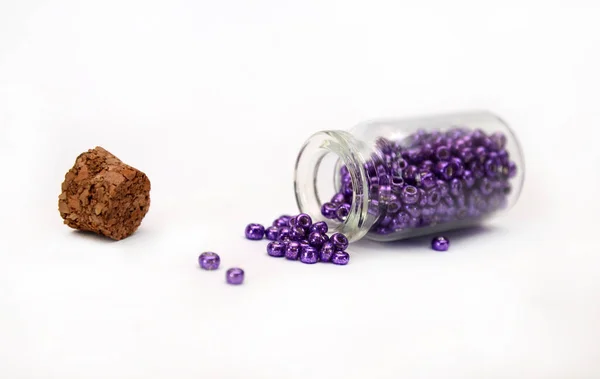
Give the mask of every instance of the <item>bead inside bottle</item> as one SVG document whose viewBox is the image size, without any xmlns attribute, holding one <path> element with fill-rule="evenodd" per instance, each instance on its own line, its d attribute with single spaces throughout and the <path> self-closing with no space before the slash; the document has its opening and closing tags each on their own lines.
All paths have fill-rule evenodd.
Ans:
<svg viewBox="0 0 600 379">
<path fill-rule="evenodd" d="M 340 231 L 352 241 L 365 237 L 380 241 L 396 240 L 471 226 L 511 207 L 518 199 L 524 176 L 524 165 L 521 150 L 516 137 L 504 121 L 490 112 L 467 112 L 454 114 L 399 120 L 379 120 L 363 123 L 348 131 L 327 131 L 316 133 L 304 145 L 296 161 L 295 182 L 296 199 L 300 210 L 319 220 L 326 221 L 331 232 Z"/>
</svg>

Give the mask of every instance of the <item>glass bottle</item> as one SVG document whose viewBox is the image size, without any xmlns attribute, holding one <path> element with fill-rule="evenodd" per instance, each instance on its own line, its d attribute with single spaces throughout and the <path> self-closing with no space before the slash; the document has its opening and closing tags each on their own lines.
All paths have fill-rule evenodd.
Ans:
<svg viewBox="0 0 600 379">
<path fill-rule="evenodd" d="M 518 199 L 524 179 L 524 165 L 522 152 L 514 133 L 502 119 L 486 110 L 403 119 L 374 120 L 360 124 L 348 131 L 339 130 L 317 132 L 306 141 L 297 158 L 295 170 L 295 193 L 300 211 L 327 222 L 331 231 L 344 233 L 352 242 L 364 237 L 378 241 L 390 241 L 430 234 L 471 226 L 510 208 Z"/>
</svg>

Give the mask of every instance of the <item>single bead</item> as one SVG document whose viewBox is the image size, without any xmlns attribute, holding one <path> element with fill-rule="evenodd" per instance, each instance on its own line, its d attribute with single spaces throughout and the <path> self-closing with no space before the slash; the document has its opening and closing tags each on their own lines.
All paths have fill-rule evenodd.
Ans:
<svg viewBox="0 0 600 379">
<path fill-rule="evenodd" d="M 438 176 L 447 181 L 451 180 L 454 176 L 454 166 L 447 161 L 438 161 L 435 167 L 435 171 Z"/>
<path fill-rule="evenodd" d="M 476 158 L 482 163 L 484 162 L 487 156 L 487 150 L 484 146 L 480 146 L 476 148 L 475 153 Z"/>
<path fill-rule="evenodd" d="M 245 232 L 246 238 L 252 240 L 260 240 L 264 237 L 265 229 L 263 225 L 255 223 L 253 223 L 246 226 Z"/>
<path fill-rule="evenodd" d="M 395 214 L 401 209 L 402 205 L 402 203 L 397 198 L 395 195 L 391 195 L 394 197 L 388 201 L 387 208 L 387 212 L 391 214 Z"/>
<path fill-rule="evenodd" d="M 422 207 L 427 205 L 428 204 L 427 193 L 425 190 L 420 188 L 419 191 L 419 200 L 418 205 L 420 205 Z"/>
<path fill-rule="evenodd" d="M 488 177 L 492 178 L 496 177 L 497 171 L 498 171 L 498 167 L 494 159 L 488 159 L 484 164 L 484 168 L 485 172 Z"/>
<path fill-rule="evenodd" d="M 488 195 L 492 193 L 494 189 L 494 188 L 491 181 L 487 178 L 482 178 L 479 187 L 483 195 Z"/>
<path fill-rule="evenodd" d="M 419 217 L 421 214 L 421 209 L 419 206 L 410 204 L 406 204 L 405 206 L 404 204 L 403 210 L 411 216 L 414 217 Z"/>
<path fill-rule="evenodd" d="M 322 262 L 329 262 L 331 259 L 336 250 L 335 249 L 334 245 L 330 242 L 325 242 L 322 246 L 319 252 L 319 257 Z"/>
<path fill-rule="evenodd" d="M 305 238 L 306 234 L 306 230 L 298 225 L 297 226 L 290 228 L 289 238 L 294 241 L 299 241 Z"/>
<path fill-rule="evenodd" d="M 474 159 L 475 155 L 472 149 L 468 147 L 465 148 L 461 149 L 458 154 L 458 157 L 461 158 L 464 163 L 468 163 Z"/>
<path fill-rule="evenodd" d="M 201 254 L 200 255 L 198 259 L 199 263 L 199 264 L 202 269 L 209 270 L 215 270 L 219 267 L 220 263 L 220 259 L 219 255 L 213 252 L 205 252 Z"/>
<path fill-rule="evenodd" d="M 422 216 L 425 217 L 431 217 L 435 214 L 436 210 L 436 208 L 434 207 L 423 207 L 421 213 Z"/>
<path fill-rule="evenodd" d="M 337 251 L 338 250 L 344 250 L 348 247 L 349 243 L 348 239 L 347 238 L 344 234 L 338 233 L 334 233 L 330 238 L 330 242 L 332 242 Z"/>
<path fill-rule="evenodd" d="M 377 184 L 371 184 L 369 187 L 369 193 L 373 196 L 377 196 L 380 190 L 380 186 Z"/>
<path fill-rule="evenodd" d="M 291 217 L 288 223 L 289 227 L 292 228 L 297 226 L 297 222 L 296 217 L 292 217 L 292 219 Z"/>
<path fill-rule="evenodd" d="M 312 221 L 311 217 L 307 214 L 306 213 L 302 213 L 296 216 L 297 224 L 299 226 L 303 228 L 308 228 L 312 225 Z"/>
<path fill-rule="evenodd" d="M 421 150 L 417 148 L 413 148 L 408 151 L 408 159 L 411 163 L 415 164 L 419 163 L 422 159 L 423 157 L 421 153 Z"/>
<path fill-rule="evenodd" d="M 227 270 L 226 275 L 226 279 L 227 283 L 234 285 L 238 285 L 243 283 L 244 279 L 244 272 L 242 269 L 238 268 L 231 268 Z"/>
<path fill-rule="evenodd" d="M 283 228 L 279 228 L 279 232 L 278 239 L 280 241 L 291 238 L 290 237 L 290 228 L 288 227 L 281 227 Z"/>
<path fill-rule="evenodd" d="M 379 220 L 378 224 L 384 227 L 388 226 L 392 221 L 394 217 L 392 215 L 388 214 L 380 221 Z M 394 213 L 396 213 L 395 211 Z"/>
<path fill-rule="evenodd" d="M 494 148 L 497 150 L 503 149 L 505 146 L 507 141 L 506 137 L 503 133 L 499 132 L 496 132 L 491 135 L 491 139 L 494 143 Z"/>
<path fill-rule="evenodd" d="M 449 187 L 448 183 L 443 180 L 437 180 L 437 187 L 441 196 L 444 197 L 448 195 L 449 193 Z"/>
<path fill-rule="evenodd" d="M 404 185 L 404 179 L 400 176 L 392 176 L 391 183 L 391 188 L 392 192 L 400 193 Z"/>
<path fill-rule="evenodd" d="M 343 203 L 345 198 L 344 199 L 344 194 L 340 193 L 336 193 L 331 199 L 331 203 L 338 204 Z"/>
<path fill-rule="evenodd" d="M 344 251 L 336 251 L 333 255 L 331 259 L 331 262 L 337 265 L 345 265 L 349 263 L 350 258 L 348 253 Z"/>
<path fill-rule="evenodd" d="M 300 260 L 302 263 L 311 264 L 317 263 L 318 261 L 319 252 L 318 251 L 315 247 L 309 246 L 301 251 L 300 254 Z"/>
<path fill-rule="evenodd" d="M 282 216 L 273 221 L 272 226 L 278 227 L 282 227 L 290 225 L 289 224 L 290 216 Z"/>
<path fill-rule="evenodd" d="M 485 174 L 481 163 L 475 160 L 473 160 L 469 165 L 469 169 L 472 173 L 475 178 L 478 179 L 482 178 Z"/>
<path fill-rule="evenodd" d="M 436 177 L 430 172 L 421 172 L 420 175 L 420 184 L 423 188 L 428 189 L 434 187 L 436 184 Z"/>
<path fill-rule="evenodd" d="M 431 188 L 427 193 L 427 197 L 426 195 L 427 200 L 427 204 L 431 206 L 436 206 L 440 202 L 442 197 L 440 193 L 438 188 Z"/>
<path fill-rule="evenodd" d="M 516 162 L 510 161 L 508 167 L 508 177 L 511 178 L 515 177 L 517 172 L 517 167 L 515 163 Z"/>
<path fill-rule="evenodd" d="M 301 245 L 299 242 L 295 241 L 290 241 L 285 248 L 285 258 L 289 260 L 297 260 L 301 251 Z"/>
<path fill-rule="evenodd" d="M 308 241 L 310 245 L 314 247 L 319 248 L 326 242 L 327 242 L 327 236 L 318 232 L 311 232 L 308 237 Z"/>
<path fill-rule="evenodd" d="M 446 146 L 444 145 L 436 147 L 435 156 L 439 161 L 444 161 L 449 159 L 451 155 L 450 154 L 450 149 Z"/>
<path fill-rule="evenodd" d="M 272 227 L 268 227 L 265 232 L 265 236 L 268 240 L 275 241 L 278 239 L 279 235 L 279 228 L 276 226 L 270 226 Z"/>
<path fill-rule="evenodd" d="M 428 159 L 434 154 L 434 150 L 432 145 L 430 143 L 426 143 L 422 145 L 421 150 L 421 155 L 423 159 Z"/>
<path fill-rule="evenodd" d="M 267 251 L 268 255 L 275 257 L 283 257 L 285 254 L 285 249 L 286 247 L 284 243 L 279 241 L 273 241 L 268 243 L 267 247 Z"/>
<path fill-rule="evenodd" d="M 498 151 L 498 158 L 499 162 L 503 165 L 508 165 L 509 161 L 509 159 L 508 161 L 509 156 L 508 152 L 504 149 Z"/>
<path fill-rule="evenodd" d="M 459 196 L 461 195 L 463 191 L 463 188 L 462 181 L 459 179 L 456 178 L 452 180 L 450 184 L 450 190 L 451 194 L 455 196 Z"/>
<path fill-rule="evenodd" d="M 403 177 L 404 181 L 410 184 L 415 184 L 416 182 L 416 177 L 418 176 L 419 172 L 418 168 L 417 167 L 413 165 L 409 165 L 406 169 L 403 170 Z"/>
<path fill-rule="evenodd" d="M 353 191 L 352 183 L 351 182 L 347 183 L 343 182 L 345 183 L 342 183 L 341 190 L 340 188 L 342 194 L 346 197 L 347 196 L 352 195 Z"/>
<path fill-rule="evenodd" d="M 309 228 L 310 232 L 316 232 L 324 234 L 328 232 L 328 227 L 327 223 L 323 221 L 320 221 L 315 223 Z"/>
<path fill-rule="evenodd" d="M 452 167 L 454 174 L 455 177 L 459 177 L 463 175 L 464 171 L 464 167 L 463 163 L 461 159 L 456 157 L 452 157 L 450 160 L 450 163 Z"/>
<path fill-rule="evenodd" d="M 336 210 L 336 216 L 339 221 L 345 221 L 350 213 L 351 208 L 350 204 L 344 203 Z"/>
<path fill-rule="evenodd" d="M 431 171 L 433 168 L 434 167 L 434 163 L 430 160 L 426 160 L 422 162 L 421 163 L 419 167 L 422 171 Z"/>
<path fill-rule="evenodd" d="M 449 247 L 450 242 L 449 241 L 446 237 L 440 236 L 439 237 L 435 237 L 432 241 L 431 245 L 433 250 L 440 251 L 447 251 Z"/>
<path fill-rule="evenodd" d="M 414 204 L 418 202 L 419 200 L 420 195 L 418 190 L 416 187 L 409 185 L 410 186 L 405 186 L 402 191 L 401 198 L 402 202 L 405 204 Z"/>
<path fill-rule="evenodd" d="M 471 137 L 474 143 L 479 144 L 480 144 L 484 137 L 485 137 L 485 133 L 480 129 L 476 129 L 471 133 Z"/>
<path fill-rule="evenodd" d="M 404 212 L 399 212 L 397 216 L 392 220 L 392 229 L 395 230 L 399 230 L 407 228 L 409 224 L 411 216 L 406 212 L 402 211 Z"/>
<path fill-rule="evenodd" d="M 421 226 L 421 218 L 419 217 L 411 217 L 410 221 L 409 222 L 409 228 L 413 229 Z"/>
<path fill-rule="evenodd" d="M 409 164 L 407 163 L 409 162 L 401 158 L 400 158 L 396 161 L 398 165 L 399 170 L 400 169 L 403 170 L 407 168 Z"/>
<path fill-rule="evenodd" d="M 323 204 L 321 210 L 321 214 L 325 217 L 329 219 L 335 219 L 336 217 L 336 211 L 338 207 L 338 205 L 328 202 Z"/>
<path fill-rule="evenodd" d="M 469 170 L 465 170 L 462 177 L 465 187 L 469 189 L 472 188 L 475 183 L 475 179 L 471 171 Z"/>
</svg>

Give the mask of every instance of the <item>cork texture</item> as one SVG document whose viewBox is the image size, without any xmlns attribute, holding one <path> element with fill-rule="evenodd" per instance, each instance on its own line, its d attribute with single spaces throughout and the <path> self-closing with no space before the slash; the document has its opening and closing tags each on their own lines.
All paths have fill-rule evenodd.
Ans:
<svg viewBox="0 0 600 379">
<path fill-rule="evenodd" d="M 129 236 L 135 232 L 140 225 L 149 208 L 150 202 L 150 181 L 144 173 L 124 163 L 112 154 L 101 147 L 96 147 L 78 156 L 73 167 L 66 173 L 58 203 L 59 212 L 65 224 L 74 229 L 93 232 L 116 240 L 120 240 Z"/>
</svg>

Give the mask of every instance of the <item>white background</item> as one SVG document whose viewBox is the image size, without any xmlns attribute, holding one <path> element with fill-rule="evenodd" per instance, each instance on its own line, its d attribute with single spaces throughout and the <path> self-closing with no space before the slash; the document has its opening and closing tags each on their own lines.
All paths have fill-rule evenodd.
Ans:
<svg viewBox="0 0 600 379">
<path fill-rule="evenodd" d="M 67 1 L 2 0 L 0 6 L 0 378 L 141 378 L 290 378 L 600 378 L 600 238 L 598 234 L 600 172 L 600 9 L 591 1 L 336 1 L 143 1 L 139 0 Z M 410 116 L 466 109 L 491 109 L 508 121 L 521 139 L 528 169 L 521 199 L 511 211 L 475 232 L 450 234 L 453 246 L 446 254 L 430 251 L 427 240 L 382 244 L 361 242 L 352 245 L 349 266 L 307 265 L 267 257 L 264 242 L 245 241 L 242 231 L 248 222 L 269 222 L 281 213 L 296 212 L 292 186 L 293 164 L 301 144 L 313 131 L 346 128 L 369 118 Z M 61 182 L 78 154 L 99 144 L 149 175 L 152 182 L 152 206 L 137 234 L 118 243 L 76 232 L 63 225 L 56 206 Z M 200 271 L 195 260 L 206 249 L 220 253 L 223 267 L 217 272 Z M 246 283 L 238 288 L 224 284 L 224 270 L 233 265 L 246 269 Z"/>
</svg>

